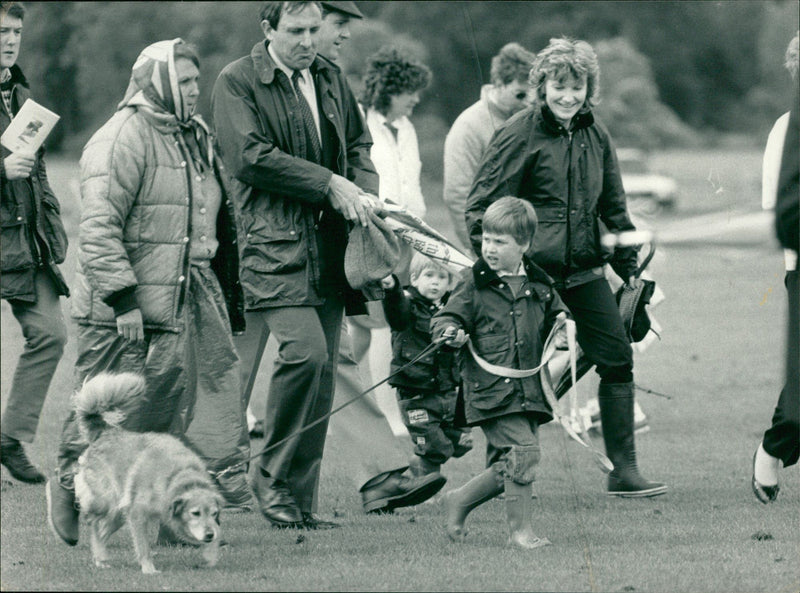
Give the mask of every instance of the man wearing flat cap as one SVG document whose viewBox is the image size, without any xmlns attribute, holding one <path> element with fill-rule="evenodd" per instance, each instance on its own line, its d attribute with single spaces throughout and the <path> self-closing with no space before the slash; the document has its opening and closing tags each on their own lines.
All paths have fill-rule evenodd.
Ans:
<svg viewBox="0 0 800 593">
<path fill-rule="evenodd" d="M 239 213 L 241 279 L 248 311 L 255 313 L 258 324 L 248 323 L 250 331 L 268 330 L 278 341 L 278 354 L 270 381 L 265 420 L 265 450 L 258 463 L 255 487 L 263 516 L 275 527 L 321 529 L 338 526 L 317 516 L 319 475 L 327 428 L 327 414 L 331 411 L 343 310 L 363 309 L 364 296 L 346 283 L 343 263 L 348 227 L 367 224 L 379 182 L 369 155 L 371 139 L 343 73 L 329 61 L 317 55 L 318 32 L 323 22 L 320 2 L 265 2 L 258 18 L 266 39 L 257 43 L 249 54 L 224 67 L 215 84 L 212 101 L 220 153 L 235 181 L 232 197 Z M 251 367 L 251 375 L 258 371 L 259 355 Z"/>
</svg>

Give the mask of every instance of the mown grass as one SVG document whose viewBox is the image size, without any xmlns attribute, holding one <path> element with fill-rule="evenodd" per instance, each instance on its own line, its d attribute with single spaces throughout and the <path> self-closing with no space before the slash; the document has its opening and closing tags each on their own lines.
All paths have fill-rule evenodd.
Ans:
<svg viewBox="0 0 800 593">
<path fill-rule="evenodd" d="M 94 570 L 87 541 L 71 549 L 56 541 L 45 525 L 43 488 L 3 480 L 0 510 L 0 590 L 416 591 L 501 591 L 796 592 L 800 587 L 797 565 L 800 541 L 796 518 L 800 500 L 800 481 L 796 467 L 781 473 L 783 487 L 777 503 L 766 507 L 756 501 L 749 488 L 751 454 L 771 416 L 781 382 L 785 304 L 781 257 L 769 236 L 758 242 L 663 247 L 651 270 L 668 297 L 655 311 L 664 328 L 663 341 L 637 359 L 637 382 L 673 399 L 642 393 L 638 397 L 651 422 L 650 432 L 638 438 L 639 463 L 645 476 L 669 483 L 669 494 L 654 499 L 622 500 L 605 496 L 603 478 L 588 454 L 552 425 L 541 429 L 543 457 L 536 483 L 535 525 L 555 545 L 528 553 L 507 548 L 503 502 L 491 501 L 470 516 L 467 544 L 450 544 L 443 532 L 443 508 L 436 502 L 382 517 L 365 516 L 335 441 L 330 440 L 322 473 L 320 513 L 343 523 L 340 530 L 299 534 L 271 530 L 258 513 L 223 516 L 223 531 L 228 542 L 215 569 L 196 569 L 200 556 L 193 550 L 160 548 L 155 562 L 163 574 L 147 577 L 138 571 L 127 531 L 122 530 L 111 540 L 112 570 Z M 47 469 L 54 465 L 58 437 L 70 390 L 74 348 L 68 347 L 44 410 L 37 440 L 28 450 Z M 755 155 L 743 156 L 743 167 L 728 166 L 723 180 L 730 189 L 725 208 L 746 208 L 759 200 L 748 181 Z M 2 307 L 2 393 L 5 399 L 22 338 L 5 302 Z M 445 466 L 449 487 L 462 484 L 483 466 L 482 438 L 476 430 L 476 451 Z M 699 195 L 706 178 L 703 172 L 721 161 L 719 153 L 670 157 L 684 168 L 692 164 L 690 195 Z M 77 208 L 69 195 L 74 163 L 53 161 L 51 168 L 73 232 Z M 433 220 L 445 220 L 433 194 Z M 699 213 L 705 206 L 687 207 L 688 212 Z"/>
</svg>

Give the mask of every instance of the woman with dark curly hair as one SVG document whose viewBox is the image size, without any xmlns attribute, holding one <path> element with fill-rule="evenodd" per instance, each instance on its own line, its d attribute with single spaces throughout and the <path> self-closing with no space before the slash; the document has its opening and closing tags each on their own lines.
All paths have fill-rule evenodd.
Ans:
<svg viewBox="0 0 800 593">
<path fill-rule="evenodd" d="M 373 141 L 370 156 L 379 177 L 379 196 L 382 201 L 389 201 L 404 207 L 410 212 L 421 217 L 425 217 L 426 207 L 420 185 L 421 163 L 416 132 L 409 118 L 420 99 L 420 92 L 430 85 L 431 75 L 429 68 L 395 47 L 385 45 L 367 59 L 360 100 Z M 382 378 L 389 374 L 392 355 L 390 331 L 379 302 L 367 302 L 369 314 L 348 317 L 354 354 L 370 380 Z M 412 250 L 408 247 L 395 272 L 404 284 L 409 283 L 408 270 Z M 395 399 L 387 386 L 381 386 L 376 393 L 378 400 L 391 401 Z"/>
<path fill-rule="evenodd" d="M 421 217 L 425 215 L 426 209 L 420 186 L 421 165 L 417 138 L 414 126 L 408 118 L 420 99 L 420 92 L 430 85 L 431 73 L 427 66 L 402 53 L 396 47 L 384 47 L 368 58 L 361 101 L 373 142 L 370 156 L 380 177 L 380 200 L 389 200 L 405 207 L 411 212 Z"/>
</svg>

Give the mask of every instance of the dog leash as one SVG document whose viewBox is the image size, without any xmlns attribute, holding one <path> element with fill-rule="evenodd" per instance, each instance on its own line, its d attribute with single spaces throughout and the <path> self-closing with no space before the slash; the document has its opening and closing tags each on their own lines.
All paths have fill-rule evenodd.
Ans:
<svg viewBox="0 0 800 593">
<path fill-rule="evenodd" d="M 573 383 L 571 390 L 571 398 L 573 406 L 578 405 L 574 386 L 577 381 L 577 372 L 576 368 L 577 350 L 575 338 L 575 324 L 573 320 L 567 319 L 566 315 L 560 312 L 544 344 L 541 364 L 535 368 L 527 369 L 515 369 L 493 364 L 487 361 L 478 354 L 470 338 L 466 341 L 469 351 L 478 366 L 493 375 L 502 377 L 518 379 L 531 377 L 539 373 L 541 385 L 546 399 L 552 411 L 554 417 L 571 438 L 592 452 L 595 460 L 604 473 L 612 472 L 614 466 L 607 456 L 595 448 L 577 433 L 573 429 L 569 420 L 563 417 L 558 411 L 558 402 L 553 388 L 551 376 L 549 372 L 548 363 L 557 350 L 555 343 L 555 335 L 562 327 L 566 327 L 570 360 L 570 367 Z"/>
<path fill-rule="evenodd" d="M 413 359 L 390 374 L 385 378 L 354 397 L 335 408 L 323 416 L 304 426 L 300 429 L 276 442 L 269 445 L 264 448 L 259 452 L 242 461 L 215 472 L 209 470 L 209 473 L 215 478 L 219 478 L 239 467 L 245 465 L 254 459 L 286 442 L 326 420 L 339 411 L 365 396 L 392 378 L 418 362 L 425 357 L 441 348 L 444 343 L 444 339 L 433 342 L 429 345 Z"/>
</svg>

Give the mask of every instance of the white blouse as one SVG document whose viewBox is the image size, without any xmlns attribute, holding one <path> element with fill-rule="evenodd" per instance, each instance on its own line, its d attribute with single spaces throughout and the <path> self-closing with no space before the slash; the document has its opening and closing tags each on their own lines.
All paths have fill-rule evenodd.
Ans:
<svg viewBox="0 0 800 593">
<path fill-rule="evenodd" d="M 379 176 L 379 196 L 382 201 L 389 201 L 405 207 L 408 211 L 422 218 L 426 213 L 426 207 L 420 184 L 421 164 L 417 137 L 414 126 L 408 118 L 404 117 L 395 120 L 391 123 L 397 130 L 397 139 L 387 124 L 386 117 L 373 109 L 368 109 L 366 119 L 373 142 L 370 155 Z"/>
</svg>

